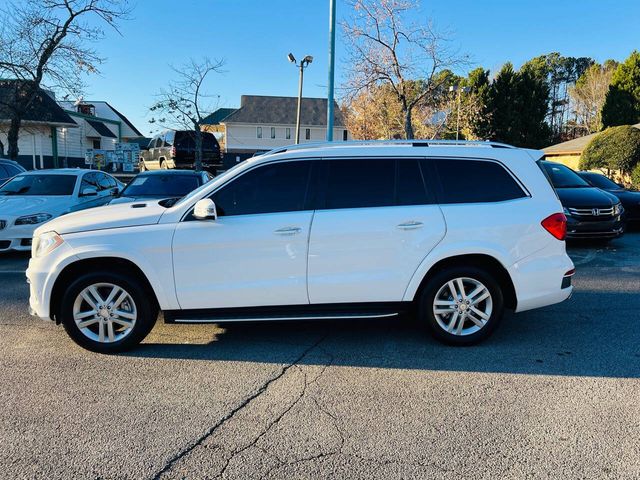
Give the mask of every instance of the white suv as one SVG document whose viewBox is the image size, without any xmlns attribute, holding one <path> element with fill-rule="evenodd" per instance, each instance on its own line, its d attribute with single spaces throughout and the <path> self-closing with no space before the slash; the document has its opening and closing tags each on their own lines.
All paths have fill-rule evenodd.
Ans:
<svg viewBox="0 0 640 480">
<path fill-rule="evenodd" d="M 63 324 L 70 337 L 81 346 L 99 352 L 115 352 L 137 345 L 152 328 L 161 309 L 167 322 L 188 323 L 270 320 L 340 319 L 390 317 L 413 311 L 440 341 L 463 346 L 487 337 L 496 328 L 505 307 L 518 312 L 561 302 L 570 296 L 573 265 L 565 250 L 566 221 L 559 201 L 537 162 L 542 153 L 493 143 L 409 141 L 405 142 L 356 142 L 288 147 L 243 162 L 171 205 L 161 201 L 116 205 L 66 215 L 39 227 L 34 236 L 32 256 L 27 273 L 32 314 Z"/>
</svg>

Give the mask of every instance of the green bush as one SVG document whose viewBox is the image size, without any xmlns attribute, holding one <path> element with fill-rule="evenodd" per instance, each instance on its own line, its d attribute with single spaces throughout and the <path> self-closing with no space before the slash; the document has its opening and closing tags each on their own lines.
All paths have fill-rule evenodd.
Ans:
<svg viewBox="0 0 640 480">
<path fill-rule="evenodd" d="M 580 159 L 579 168 L 584 170 L 597 169 L 606 169 L 617 170 L 624 174 L 629 174 L 640 161 L 640 130 L 628 125 L 611 127 L 596 135 L 587 146 L 583 152 Z"/>
<path fill-rule="evenodd" d="M 631 182 L 632 184 L 635 188 L 640 189 L 640 163 L 634 167 L 634 168 L 631 173 Z"/>
</svg>

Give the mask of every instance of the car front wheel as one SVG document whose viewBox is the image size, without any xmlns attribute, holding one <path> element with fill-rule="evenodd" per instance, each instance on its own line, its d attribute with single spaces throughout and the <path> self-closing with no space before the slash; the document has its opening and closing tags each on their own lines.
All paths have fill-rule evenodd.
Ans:
<svg viewBox="0 0 640 480">
<path fill-rule="evenodd" d="M 452 345 L 469 345 L 477 343 L 488 337 L 500 322 L 504 308 L 501 287 L 491 274 L 481 269 L 473 267 L 453 267 L 439 273 L 430 280 L 423 291 L 419 306 L 420 318 L 425 321 L 435 338 L 444 343 Z"/>
<path fill-rule="evenodd" d="M 140 282 L 136 279 L 117 272 L 98 271 L 83 275 L 70 284 L 63 296 L 61 307 L 61 317 L 65 330 L 75 343 L 91 351 L 102 353 L 116 353 L 132 348 L 141 342 L 154 326 L 157 316 L 157 309 Z"/>
</svg>

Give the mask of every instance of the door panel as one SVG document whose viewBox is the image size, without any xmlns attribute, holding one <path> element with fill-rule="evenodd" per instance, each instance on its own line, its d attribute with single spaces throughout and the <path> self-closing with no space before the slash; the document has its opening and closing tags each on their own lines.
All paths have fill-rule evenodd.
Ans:
<svg viewBox="0 0 640 480">
<path fill-rule="evenodd" d="M 325 303 L 401 301 L 405 290 L 419 264 L 445 235 L 445 225 L 441 209 L 436 205 L 416 205 L 371 208 L 343 209 L 317 211 L 314 216 L 309 248 L 308 279 L 309 300 L 312 304 Z"/>
<path fill-rule="evenodd" d="M 293 212 L 220 217 L 215 221 L 189 221 L 178 223 L 173 240 L 173 256 L 176 291 L 181 309 L 191 309 L 275 305 L 308 304 L 306 281 L 307 255 L 309 231 L 313 215 L 312 211 Z"/>
</svg>

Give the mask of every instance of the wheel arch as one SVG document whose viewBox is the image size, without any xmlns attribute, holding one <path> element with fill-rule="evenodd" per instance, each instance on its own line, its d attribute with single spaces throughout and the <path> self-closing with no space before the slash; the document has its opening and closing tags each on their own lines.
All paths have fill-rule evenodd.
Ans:
<svg viewBox="0 0 640 480">
<path fill-rule="evenodd" d="M 503 293 L 505 306 L 511 309 L 515 310 L 517 306 L 517 297 L 513 281 L 507 270 L 501 262 L 493 256 L 486 254 L 462 254 L 444 258 L 432 265 L 423 277 L 413 297 L 414 302 L 418 299 L 429 280 L 438 273 L 448 268 L 455 267 L 474 267 L 483 269 L 495 277 L 501 287 Z"/>
<path fill-rule="evenodd" d="M 81 259 L 67 265 L 60 273 L 57 277 L 53 286 L 50 298 L 50 316 L 58 325 L 61 321 L 59 311 L 62 299 L 63 288 L 71 282 L 77 276 L 87 272 L 99 270 L 104 270 L 112 272 L 122 273 L 128 276 L 133 276 L 141 282 L 143 288 L 153 303 L 155 308 L 159 308 L 159 302 L 155 292 L 149 280 L 140 267 L 133 262 L 124 258 L 112 257 L 92 257 L 94 258 Z"/>
</svg>

